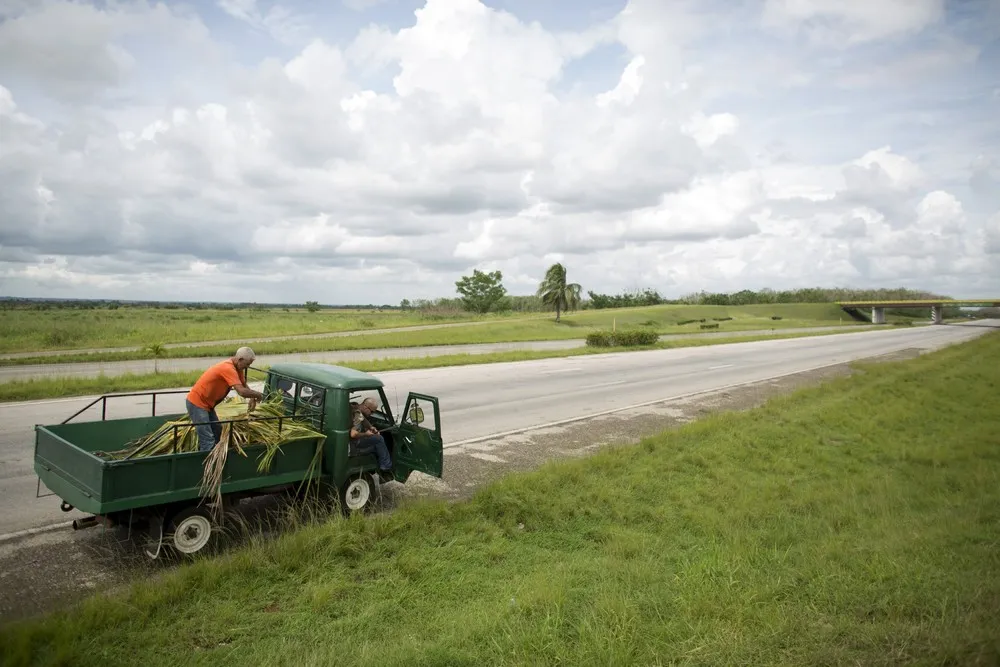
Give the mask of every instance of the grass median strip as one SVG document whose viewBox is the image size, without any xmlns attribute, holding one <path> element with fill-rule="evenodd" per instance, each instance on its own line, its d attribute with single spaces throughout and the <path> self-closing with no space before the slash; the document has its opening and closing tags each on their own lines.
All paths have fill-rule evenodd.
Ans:
<svg viewBox="0 0 1000 667">
<path fill-rule="evenodd" d="M 996 664 L 1000 657 L 995 621 L 1000 602 L 1000 450 L 995 446 L 1000 420 L 994 401 L 1000 384 L 987 359 L 1000 358 L 1000 334 L 992 334 L 905 362 L 859 366 L 863 372 L 775 399 L 751 411 L 715 415 L 632 446 L 619 446 L 580 460 L 558 462 L 490 484 L 467 502 L 425 501 L 403 505 L 396 512 L 311 526 L 137 583 L 124 593 L 96 596 L 75 609 L 0 629 L 0 655 L 4 664 L 174 665 L 180 654 L 216 665 L 275 664 L 556 664 Z"/>
<path fill-rule="evenodd" d="M 480 354 L 463 354 L 345 362 L 341 365 L 369 372 L 431 368 L 478 364 L 514 362 L 597 354 L 643 351 L 785 339 L 852 333 L 861 333 L 857 331 L 825 331 L 726 338 L 692 338 L 666 341 L 650 346 L 623 348 L 597 348 L 585 347 L 562 350 L 530 350 Z M 190 371 L 87 377 L 49 377 L 0 383 L 0 402 L 34 400 L 191 386 L 196 382 L 202 371 Z"/>
</svg>

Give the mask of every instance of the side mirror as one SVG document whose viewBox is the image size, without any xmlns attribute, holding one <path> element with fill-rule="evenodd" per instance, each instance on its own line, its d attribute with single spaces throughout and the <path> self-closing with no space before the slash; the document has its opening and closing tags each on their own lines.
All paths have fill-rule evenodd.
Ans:
<svg viewBox="0 0 1000 667">
<path fill-rule="evenodd" d="M 412 423 L 419 424 L 425 420 L 423 409 L 418 404 L 414 403 L 414 405 L 410 408 L 409 413 L 409 419 Z"/>
</svg>

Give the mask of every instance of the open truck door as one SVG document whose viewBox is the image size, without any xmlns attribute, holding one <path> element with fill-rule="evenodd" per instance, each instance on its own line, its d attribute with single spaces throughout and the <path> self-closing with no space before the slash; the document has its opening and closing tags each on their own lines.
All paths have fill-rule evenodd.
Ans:
<svg viewBox="0 0 1000 667">
<path fill-rule="evenodd" d="M 401 418 L 396 441 L 394 466 L 398 474 L 405 478 L 409 476 L 410 471 L 417 471 L 440 478 L 443 473 L 443 444 L 440 426 L 440 412 L 437 398 L 430 396 L 411 392 L 408 396 Z"/>
</svg>

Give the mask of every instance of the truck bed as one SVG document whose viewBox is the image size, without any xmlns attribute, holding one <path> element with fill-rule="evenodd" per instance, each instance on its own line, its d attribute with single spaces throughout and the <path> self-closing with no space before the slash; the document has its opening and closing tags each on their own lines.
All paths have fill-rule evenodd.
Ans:
<svg viewBox="0 0 1000 667">
<path fill-rule="evenodd" d="M 183 416 L 178 414 L 112 420 L 36 426 L 35 471 L 45 486 L 67 502 L 81 511 L 97 515 L 199 498 L 207 452 L 192 452 L 135 458 L 130 460 L 109 460 L 96 456 L 93 452 L 122 450 L 131 441 L 150 433 L 166 422 Z M 315 456 L 318 438 L 307 438 L 286 443 L 273 459 L 268 473 L 258 473 L 259 458 L 267 449 L 262 445 L 245 446 L 246 458 L 234 450 L 229 451 L 224 470 L 222 493 L 244 491 L 301 481 L 307 477 Z"/>
</svg>

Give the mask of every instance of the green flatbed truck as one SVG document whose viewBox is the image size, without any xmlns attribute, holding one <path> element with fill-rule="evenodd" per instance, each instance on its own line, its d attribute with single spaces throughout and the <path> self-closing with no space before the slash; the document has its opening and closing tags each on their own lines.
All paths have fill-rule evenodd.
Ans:
<svg viewBox="0 0 1000 667">
<path fill-rule="evenodd" d="M 99 524 L 136 527 L 145 538 L 145 553 L 155 559 L 166 550 L 190 556 L 205 549 L 217 531 L 216 514 L 210 510 L 201 491 L 206 452 L 184 452 L 115 460 L 100 456 L 101 452 L 118 450 L 184 414 L 156 414 L 157 397 L 188 390 L 104 395 L 59 424 L 35 426 L 34 469 L 40 482 L 60 498 L 63 511 L 79 510 L 91 515 L 73 522 L 76 529 Z M 304 420 L 326 436 L 320 447 L 320 438 L 308 438 L 284 443 L 265 472 L 258 472 L 259 457 L 267 450 L 263 444 L 244 446 L 247 457 L 232 453 L 226 459 L 221 487 L 224 507 L 248 497 L 301 490 L 304 482 L 338 498 L 345 513 L 365 511 L 371 504 L 379 469 L 374 451 L 359 451 L 350 441 L 350 404 L 372 396 L 380 406 L 368 419 L 383 434 L 393 460 L 393 479 L 404 484 L 415 470 L 439 478 L 443 473 L 443 448 L 438 398 L 411 392 L 398 419 L 391 412 L 382 381 L 372 375 L 349 368 L 317 363 L 282 363 L 268 368 L 263 391 L 266 398 L 281 393 L 286 415 L 277 420 Z M 137 396 L 152 397 L 151 416 L 107 420 L 108 401 Z M 73 422 L 76 417 L 100 404 L 101 420 Z"/>
</svg>

